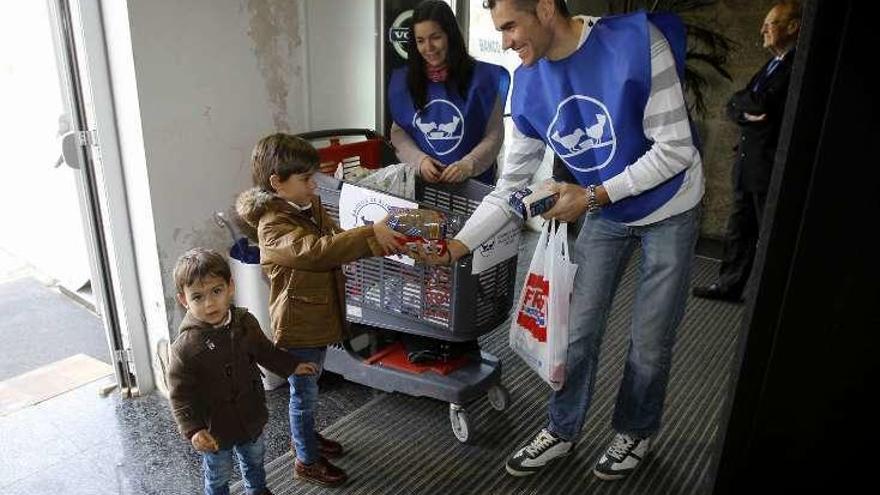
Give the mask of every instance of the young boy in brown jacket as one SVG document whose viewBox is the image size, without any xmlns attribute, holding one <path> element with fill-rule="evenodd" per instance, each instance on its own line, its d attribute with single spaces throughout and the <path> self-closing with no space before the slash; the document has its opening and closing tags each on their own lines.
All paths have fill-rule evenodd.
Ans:
<svg viewBox="0 0 880 495">
<path fill-rule="evenodd" d="M 298 376 L 313 375 L 317 370 L 315 364 L 302 361 L 276 348 L 264 335 L 256 318 L 245 309 L 231 306 L 234 284 L 227 261 L 216 251 L 197 248 L 187 252 L 177 262 L 174 272 L 178 300 L 187 310 L 178 335 L 171 347 L 168 378 L 173 415 L 181 433 L 203 457 L 205 495 L 227 494 L 232 472 L 232 453 L 236 454 L 248 494 L 272 495 L 265 483 L 263 430 L 268 417 L 261 375 L 257 363 L 282 376 L 294 374 Z"/>
<path fill-rule="evenodd" d="M 343 231 L 326 212 L 317 196 L 314 176 L 319 166 L 319 154 L 309 143 L 295 136 L 279 133 L 262 138 L 255 147 L 252 158 L 253 187 L 239 195 L 236 206 L 239 215 L 257 230 L 262 266 L 270 281 L 270 316 L 276 344 L 301 360 L 318 363 L 317 375 L 290 376 L 290 404 L 289 411 L 293 445 L 296 452 L 294 477 L 325 486 L 339 486 L 347 480 L 347 474 L 326 459 L 342 455 L 343 449 L 339 443 L 318 435 L 314 428 L 314 413 L 318 391 L 317 381 L 323 366 L 327 345 L 341 341 L 346 324 L 343 264 L 365 257 L 401 252 L 400 236 L 383 221 Z"/>
</svg>

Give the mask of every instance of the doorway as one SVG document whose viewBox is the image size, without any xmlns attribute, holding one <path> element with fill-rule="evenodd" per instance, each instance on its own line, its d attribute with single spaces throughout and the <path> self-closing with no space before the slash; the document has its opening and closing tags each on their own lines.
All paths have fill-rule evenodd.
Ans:
<svg viewBox="0 0 880 495">
<path fill-rule="evenodd" d="M 8 263 L 14 258 L 67 292 L 82 298 L 82 302 L 94 309 L 87 243 L 83 230 L 76 171 L 66 166 L 60 156 L 59 137 L 71 130 L 70 113 L 62 96 L 48 8 L 46 2 L 30 2 L 15 16 L 7 16 L 1 35 L 4 46 L 0 84 L 4 89 L 0 96 L 5 116 L 0 122 L 0 135 L 7 151 L 0 174 L 0 222 L 4 227 L 0 237 L 0 246 L 6 253 Z"/>
<path fill-rule="evenodd" d="M 107 253 L 94 179 L 93 159 L 98 156 L 87 125 L 91 93 L 84 85 L 82 55 L 78 56 L 75 23 L 67 0 L 44 2 L 28 2 L 13 15 L 3 16 L 0 84 L 4 89 L 0 95 L 4 116 L 0 121 L 0 139 L 6 152 L 0 172 L 0 307 L 6 316 L 0 326 L 0 334 L 9 345 L 5 350 L 0 372 L 0 415 L 6 415 L 108 376 L 115 377 L 121 393 L 130 394 L 134 384 L 114 307 L 113 284 L 107 274 Z"/>
</svg>

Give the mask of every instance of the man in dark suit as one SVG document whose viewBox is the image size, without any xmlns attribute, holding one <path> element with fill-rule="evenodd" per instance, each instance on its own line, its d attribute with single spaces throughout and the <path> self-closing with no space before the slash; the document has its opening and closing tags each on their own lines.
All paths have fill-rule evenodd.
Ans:
<svg viewBox="0 0 880 495">
<path fill-rule="evenodd" d="M 727 103 L 727 114 L 740 128 L 740 137 L 737 148 L 737 155 L 732 172 L 734 199 L 729 219 L 718 281 L 708 286 L 701 286 L 693 288 L 693 296 L 740 303 L 750 274 L 755 253 L 781 125 L 799 28 L 801 9 L 798 1 L 779 1 L 771 8 L 762 26 L 763 46 L 774 55 L 749 82 L 747 86 L 733 95 Z"/>
</svg>

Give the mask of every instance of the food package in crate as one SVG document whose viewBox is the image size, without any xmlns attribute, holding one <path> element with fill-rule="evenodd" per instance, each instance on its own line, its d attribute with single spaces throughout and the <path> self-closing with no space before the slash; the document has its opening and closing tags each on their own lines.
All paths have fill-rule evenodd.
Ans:
<svg viewBox="0 0 880 495">
<path fill-rule="evenodd" d="M 390 207 L 389 211 L 388 222 L 389 227 L 406 236 L 404 243 L 410 250 L 415 250 L 422 246 L 429 254 L 443 255 L 446 251 L 446 240 L 452 237 L 460 230 L 464 223 L 464 218 L 459 215 L 442 213 L 434 210 Z"/>
<path fill-rule="evenodd" d="M 558 192 L 553 191 L 550 187 L 554 182 L 549 179 L 528 186 L 511 194 L 508 200 L 509 204 L 518 215 L 526 221 L 547 211 L 553 207 L 559 196 Z"/>
</svg>

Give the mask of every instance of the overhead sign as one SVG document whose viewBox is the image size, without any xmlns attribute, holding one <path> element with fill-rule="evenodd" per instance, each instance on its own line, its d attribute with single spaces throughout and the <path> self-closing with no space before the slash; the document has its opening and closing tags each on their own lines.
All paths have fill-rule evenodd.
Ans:
<svg viewBox="0 0 880 495">
<path fill-rule="evenodd" d="M 408 60 L 407 51 L 407 45 L 410 40 L 412 31 L 411 26 L 411 19 L 414 11 L 410 9 L 402 12 L 395 18 L 389 30 L 389 41 L 397 54 L 404 60 Z"/>
</svg>

